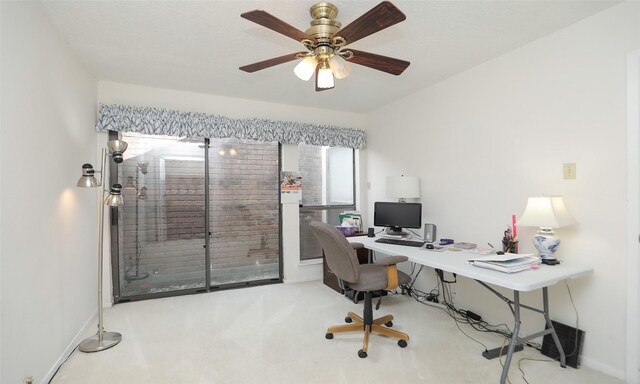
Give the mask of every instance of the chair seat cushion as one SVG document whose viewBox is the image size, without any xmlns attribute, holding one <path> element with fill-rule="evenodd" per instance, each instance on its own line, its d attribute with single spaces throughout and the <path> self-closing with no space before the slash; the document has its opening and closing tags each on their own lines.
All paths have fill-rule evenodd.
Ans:
<svg viewBox="0 0 640 384">
<path fill-rule="evenodd" d="M 383 265 L 369 264 L 360 265 L 360 277 L 358 283 L 348 283 L 349 287 L 354 290 L 362 292 L 381 290 L 385 289 L 387 286 L 387 267 Z M 403 272 L 398 270 L 398 281 L 399 285 L 408 284 L 411 280 L 409 276 Z"/>
</svg>

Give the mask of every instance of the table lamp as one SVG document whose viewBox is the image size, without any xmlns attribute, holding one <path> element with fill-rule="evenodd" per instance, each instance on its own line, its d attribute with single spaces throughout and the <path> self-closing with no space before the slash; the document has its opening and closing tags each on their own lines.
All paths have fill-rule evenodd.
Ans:
<svg viewBox="0 0 640 384">
<path fill-rule="evenodd" d="M 542 263 L 552 265 L 559 263 L 554 255 L 560 244 L 560 239 L 552 229 L 578 224 L 566 208 L 562 196 L 543 196 L 541 197 L 529 197 L 525 210 L 521 217 L 516 224 L 520 226 L 539 227 L 538 231 L 532 240 L 535 247 L 538 251 Z"/>
<path fill-rule="evenodd" d="M 400 203 L 405 203 L 407 198 L 420 198 L 420 183 L 418 177 L 400 175 L 402 176 L 388 176 L 386 179 L 386 190 L 385 197 L 398 198 Z"/>
</svg>

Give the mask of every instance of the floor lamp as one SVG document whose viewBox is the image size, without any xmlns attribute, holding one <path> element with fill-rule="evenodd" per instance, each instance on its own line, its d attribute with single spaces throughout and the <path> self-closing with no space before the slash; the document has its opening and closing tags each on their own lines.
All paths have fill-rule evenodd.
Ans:
<svg viewBox="0 0 640 384">
<path fill-rule="evenodd" d="M 97 334 L 82 341 L 79 346 L 79 350 L 83 352 L 98 352 L 114 346 L 122 340 L 122 335 L 117 332 L 105 332 L 103 326 L 103 300 L 102 296 L 103 286 L 103 245 L 104 215 L 105 205 L 112 207 L 117 206 L 121 206 L 124 202 L 121 194 L 122 186 L 119 184 L 114 184 L 111 189 L 108 196 L 106 196 L 106 191 L 103 186 L 105 185 L 105 171 L 107 159 L 107 149 L 102 148 L 102 162 L 100 172 L 101 181 L 97 180 L 94 175 L 96 172 L 91 164 L 84 164 L 82 167 L 82 175 L 77 184 L 78 187 L 87 188 L 93 188 L 97 187 L 101 188 L 99 215 L 98 258 L 98 330 Z M 123 159 L 122 153 L 126 150 L 127 146 L 126 142 L 118 140 L 113 140 L 106 143 L 110 154 L 116 163 L 121 163 Z"/>
</svg>

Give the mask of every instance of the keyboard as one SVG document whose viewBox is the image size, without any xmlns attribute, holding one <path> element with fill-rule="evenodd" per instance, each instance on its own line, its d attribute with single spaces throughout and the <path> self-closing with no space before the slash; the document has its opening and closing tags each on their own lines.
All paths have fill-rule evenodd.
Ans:
<svg viewBox="0 0 640 384">
<path fill-rule="evenodd" d="M 401 245 L 406 246 L 420 247 L 424 245 L 426 242 L 422 241 L 408 240 L 397 239 L 385 238 L 380 238 L 375 240 L 375 242 L 387 244 Z"/>
</svg>

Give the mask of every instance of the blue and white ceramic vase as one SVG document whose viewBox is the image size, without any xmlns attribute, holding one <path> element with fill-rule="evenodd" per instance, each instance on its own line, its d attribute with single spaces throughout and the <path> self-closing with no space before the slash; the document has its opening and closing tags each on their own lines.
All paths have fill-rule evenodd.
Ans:
<svg viewBox="0 0 640 384">
<path fill-rule="evenodd" d="M 561 242 L 559 237 L 555 235 L 555 232 L 550 228 L 540 228 L 537 233 L 532 240 L 535 247 L 538 250 L 539 256 L 542 260 L 555 260 L 556 258 L 554 255 Z"/>
</svg>

